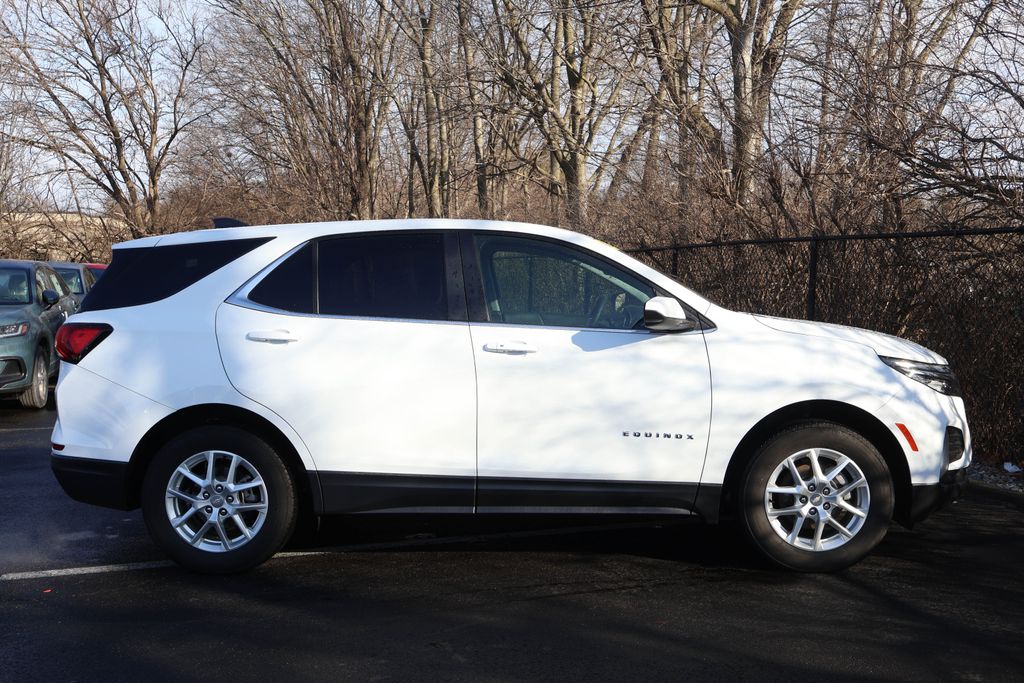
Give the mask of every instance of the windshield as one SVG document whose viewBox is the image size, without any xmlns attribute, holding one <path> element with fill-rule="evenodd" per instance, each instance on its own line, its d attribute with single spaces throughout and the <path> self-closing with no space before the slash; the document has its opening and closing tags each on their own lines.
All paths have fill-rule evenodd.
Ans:
<svg viewBox="0 0 1024 683">
<path fill-rule="evenodd" d="M 56 272 L 62 277 L 74 294 L 84 294 L 84 289 L 81 274 L 77 269 L 65 268 L 55 268 Z"/>
<path fill-rule="evenodd" d="M 29 273 L 26 269 L 13 267 L 0 267 L 0 305 L 22 305 L 31 303 L 29 284 Z"/>
</svg>

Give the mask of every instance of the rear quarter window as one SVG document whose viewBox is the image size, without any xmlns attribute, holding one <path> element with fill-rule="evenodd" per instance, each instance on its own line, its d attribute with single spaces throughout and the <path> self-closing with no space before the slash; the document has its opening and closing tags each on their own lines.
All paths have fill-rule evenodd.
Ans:
<svg viewBox="0 0 1024 683">
<path fill-rule="evenodd" d="M 80 312 L 105 310 L 153 303 L 176 294 L 273 238 L 268 237 L 204 242 L 176 245 L 115 249 L 109 266 L 84 299 Z"/>
<path fill-rule="evenodd" d="M 247 295 L 250 301 L 282 311 L 311 314 L 316 312 L 314 269 L 314 242 L 309 242 L 277 266 Z"/>
</svg>

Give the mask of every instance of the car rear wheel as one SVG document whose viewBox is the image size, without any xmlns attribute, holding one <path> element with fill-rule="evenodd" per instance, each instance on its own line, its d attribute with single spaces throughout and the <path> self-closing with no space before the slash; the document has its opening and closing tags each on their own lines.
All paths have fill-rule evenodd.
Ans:
<svg viewBox="0 0 1024 683">
<path fill-rule="evenodd" d="M 203 573 L 236 573 L 255 567 L 276 553 L 288 540 L 294 528 L 297 514 L 296 487 L 287 466 L 273 448 L 254 435 L 233 427 L 209 426 L 188 431 L 170 442 L 157 453 L 147 469 L 142 486 L 142 506 L 145 520 L 153 540 L 182 566 Z"/>
<path fill-rule="evenodd" d="M 40 409 L 46 407 L 49 391 L 48 355 L 41 347 L 36 353 L 32 368 L 32 384 L 19 395 L 19 400 L 22 406 L 30 408 Z"/>
<path fill-rule="evenodd" d="M 837 424 L 813 423 L 792 428 L 775 435 L 760 448 L 750 463 L 743 481 L 739 514 L 748 537 L 756 548 L 771 561 L 790 569 L 821 572 L 834 571 L 850 566 L 861 559 L 883 539 L 892 516 L 894 504 L 892 479 L 884 459 L 875 447 L 858 433 Z"/>
</svg>

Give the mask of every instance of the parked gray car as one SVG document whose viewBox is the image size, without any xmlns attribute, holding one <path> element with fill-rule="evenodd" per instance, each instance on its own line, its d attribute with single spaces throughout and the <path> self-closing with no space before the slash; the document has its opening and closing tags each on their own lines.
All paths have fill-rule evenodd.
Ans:
<svg viewBox="0 0 1024 683">
<path fill-rule="evenodd" d="M 50 378 L 55 375 L 59 367 L 59 360 L 54 348 L 54 337 L 58 327 L 79 308 L 72 292 L 63 279 L 48 264 L 32 261 L 0 260 L 0 396 L 16 395 L 24 407 L 43 408 L 47 403 Z"/>
<path fill-rule="evenodd" d="M 49 262 L 50 266 L 61 276 L 70 289 L 78 305 L 80 305 L 85 296 L 96 282 L 96 277 L 87 264 L 68 262 Z"/>
</svg>

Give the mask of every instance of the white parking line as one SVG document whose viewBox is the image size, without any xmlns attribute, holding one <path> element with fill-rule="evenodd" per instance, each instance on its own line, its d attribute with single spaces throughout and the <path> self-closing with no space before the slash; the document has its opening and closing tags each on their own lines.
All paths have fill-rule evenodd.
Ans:
<svg viewBox="0 0 1024 683">
<path fill-rule="evenodd" d="M 132 571 L 175 566 L 172 561 L 165 560 L 163 561 L 153 561 L 69 568 L 48 570 L 9 573 L 0 575 L 0 581 L 10 581 L 45 578 L 107 573 Z M 275 555 L 273 559 L 328 554 L 323 552 L 286 552 Z"/>
<path fill-rule="evenodd" d="M 0 433 L 11 432 L 34 431 L 52 431 L 54 427 L 42 427 L 20 428 L 6 428 L 0 429 Z"/>
<path fill-rule="evenodd" d="M 174 565 L 169 561 L 154 561 L 150 562 L 142 562 L 95 566 L 12 573 L 0 575 L 0 581 L 8 581 L 94 574 L 137 570 L 164 567 Z"/>
</svg>

